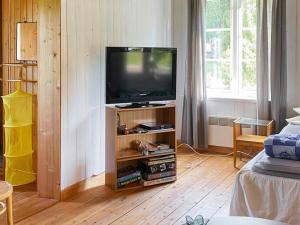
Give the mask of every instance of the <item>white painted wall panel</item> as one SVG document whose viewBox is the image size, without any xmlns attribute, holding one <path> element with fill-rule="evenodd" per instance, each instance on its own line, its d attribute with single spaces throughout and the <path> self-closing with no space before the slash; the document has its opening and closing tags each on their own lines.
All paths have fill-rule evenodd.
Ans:
<svg viewBox="0 0 300 225">
<path fill-rule="evenodd" d="M 104 148 L 105 136 L 104 132 L 105 104 L 105 46 L 143 46 L 172 47 L 172 0 L 76 0 L 62 0 L 62 81 L 62 132 L 61 155 L 61 185 L 62 189 L 67 187 L 90 176 L 104 171 Z"/>
<path fill-rule="evenodd" d="M 177 124 L 177 138 L 180 139 L 181 135 L 181 130 L 182 122 L 181 124 L 183 109 L 184 86 L 187 70 L 187 52 L 186 50 L 188 41 L 187 38 L 187 16 L 188 10 L 187 5 L 187 1 L 177 0 L 173 0 L 173 44 L 177 49 L 177 94 L 176 98 L 177 112 L 176 120 Z"/>
<path fill-rule="evenodd" d="M 288 78 L 287 82 L 288 90 L 287 94 L 288 112 L 288 116 L 294 116 L 295 114 L 292 109 L 292 108 L 300 106 L 300 97 L 299 93 L 300 81 L 300 26 L 300 2 L 297 0 L 288 0 L 287 3 L 287 72 Z"/>
</svg>

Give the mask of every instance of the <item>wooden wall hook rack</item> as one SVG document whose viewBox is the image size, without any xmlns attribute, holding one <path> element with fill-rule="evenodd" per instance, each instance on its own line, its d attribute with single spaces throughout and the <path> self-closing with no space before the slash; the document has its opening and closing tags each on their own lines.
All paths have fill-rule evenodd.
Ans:
<svg viewBox="0 0 300 225">
<path fill-rule="evenodd" d="M 1 65 L 0 63 L 0 68 L 5 66 L 12 67 L 17 67 L 21 68 L 21 69 L 19 73 L 19 78 L 21 79 L 10 79 L 8 80 L 0 79 L 1 82 L 18 82 L 33 83 L 37 83 L 37 81 L 35 80 L 26 80 L 22 79 L 22 69 L 27 67 L 28 66 L 37 66 L 37 64 L 35 63 L 2 63 Z"/>
</svg>

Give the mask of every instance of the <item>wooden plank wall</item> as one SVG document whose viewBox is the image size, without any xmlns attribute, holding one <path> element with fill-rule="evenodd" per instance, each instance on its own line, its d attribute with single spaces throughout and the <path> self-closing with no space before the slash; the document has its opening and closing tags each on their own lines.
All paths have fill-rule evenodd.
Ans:
<svg viewBox="0 0 300 225">
<path fill-rule="evenodd" d="M 30 67 L 23 69 L 22 78 L 25 79 L 39 81 L 35 84 L 29 83 L 22 83 L 22 89 L 35 95 L 34 106 L 34 150 L 39 152 L 38 157 L 35 154 L 35 167 L 37 167 L 38 179 L 37 185 L 39 195 L 42 197 L 60 199 L 60 6 L 60 0 L 2 0 L 2 9 L 3 13 L 2 20 L 2 49 L 3 58 L 2 62 L 9 63 L 16 63 L 16 22 L 38 22 L 38 67 Z M 19 68 L 10 68 L 4 67 L 2 75 L 3 80 L 19 78 Z M 15 91 L 16 85 L 13 83 L 2 82 L 3 96 Z M 37 75 L 42 73 L 42 77 Z"/>
<path fill-rule="evenodd" d="M 2 9 L 3 13 L 2 20 L 2 32 L 3 30 L 2 38 L 3 50 L 2 48 L 3 60 L 4 63 L 17 63 L 16 56 L 16 22 L 37 22 L 38 10 L 37 6 L 38 0 L 2 0 Z M 19 79 L 19 68 L 12 68 L 5 67 L 3 70 L 3 80 L 12 79 Z M 23 79 L 33 80 L 37 80 L 38 75 L 36 67 L 28 67 L 27 69 L 23 69 L 23 74 L 22 72 Z M 22 86 L 23 90 L 33 94 L 37 94 L 37 84 L 27 83 L 23 83 Z M 3 94 L 8 94 L 15 91 L 15 83 L 2 82 L 3 90 Z"/>
<path fill-rule="evenodd" d="M 62 162 L 61 175 L 62 189 L 96 174 L 104 171 L 105 156 L 105 140 L 104 135 L 105 123 L 105 46 L 172 46 L 172 0 L 71 0 L 62 0 L 62 91 L 61 96 L 62 104 L 62 141 L 61 152 Z"/>
<path fill-rule="evenodd" d="M 2 63 L 17 63 L 16 56 L 16 22 L 37 22 L 37 18 L 38 12 L 37 4 L 38 0 L 2 0 Z M 20 69 L 22 72 L 22 79 L 27 80 L 33 80 L 37 81 L 38 76 L 38 72 L 37 67 L 31 66 L 26 68 L 4 67 L 2 70 L 2 79 L 1 86 L 2 90 L 1 95 L 6 95 L 11 93 L 16 90 L 16 83 L 11 83 L 5 82 L 5 80 L 12 79 L 20 79 Z M 34 95 L 33 100 L 33 139 L 34 161 L 33 161 L 35 170 L 36 172 L 37 158 L 37 105 L 36 96 L 38 87 L 37 83 L 22 83 L 22 90 Z"/>
<path fill-rule="evenodd" d="M 39 151 L 38 168 L 38 189 L 41 197 L 60 199 L 60 143 L 61 139 L 60 122 L 61 115 L 60 108 L 60 89 L 61 63 L 60 58 L 61 52 L 60 48 L 61 44 L 61 28 L 60 24 L 61 12 L 61 4 L 60 0 L 40 0 L 38 3 L 39 14 L 38 21 L 38 57 L 39 61 L 38 72 L 42 75 L 38 77 L 38 82 L 39 86 L 38 93 L 38 147 Z"/>
</svg>

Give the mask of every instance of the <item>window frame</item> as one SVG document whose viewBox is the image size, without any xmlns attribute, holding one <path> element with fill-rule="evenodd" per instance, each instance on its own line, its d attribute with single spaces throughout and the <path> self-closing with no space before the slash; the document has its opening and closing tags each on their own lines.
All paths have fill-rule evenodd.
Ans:
<svg viewBox="0 0 300 225">
<path fill-rule="evenodd" d="M 226 61 L 230 62 L 230 70 L 232 81 L 230 90 L 226 90 L 214 89 L 206 87 L 207 95 L 208 98 L 215 99 L 219 98 L 236 99 L 255 100 L 257 91 L 255 86 L 255 90 L 243 90 L 243 61 L 252 61 L 256 64 L 256 59 L 243 59 L 243 32 L 245 29 L 243 26 L 242 0 L 231 0 L 231 28 L 211 28 L 205 29 L 205 36 L 209 32 L 213 32 L 230 31 L 230 45 L 231 51 L 229 60 L 225 59 L 207 59 L 205 52 L 205 62 L 222 62 Z M 249 31 L 256 30 L 256 27 L 247 27 L 246 30 L 249 29 Z M 204 41 L 207 43 L 207 40 Z"/>
</svg>

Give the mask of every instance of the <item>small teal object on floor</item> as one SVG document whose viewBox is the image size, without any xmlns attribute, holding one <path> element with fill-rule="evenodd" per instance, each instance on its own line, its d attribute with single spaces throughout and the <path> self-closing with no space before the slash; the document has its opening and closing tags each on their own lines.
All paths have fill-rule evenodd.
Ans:
<svg viewBox="0 0 300 225">
<path fill-rule="evenodd" d="M 206 225 L 209 221 L 208 219 L 204 219 L 202 215 L 197 215 L 194 220 L 192 217 L 188 216 L 186 216 L 186 225 Z"/>
</svg>

